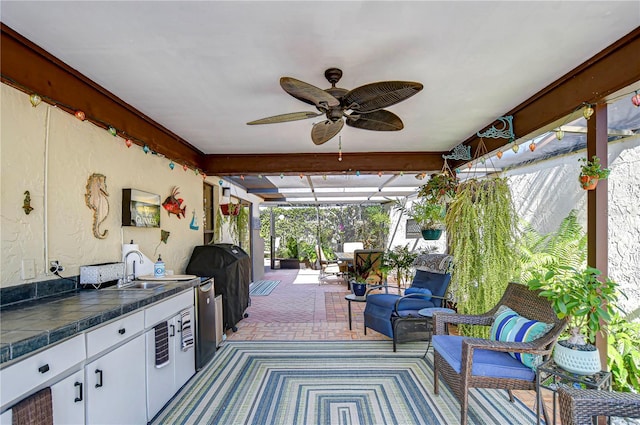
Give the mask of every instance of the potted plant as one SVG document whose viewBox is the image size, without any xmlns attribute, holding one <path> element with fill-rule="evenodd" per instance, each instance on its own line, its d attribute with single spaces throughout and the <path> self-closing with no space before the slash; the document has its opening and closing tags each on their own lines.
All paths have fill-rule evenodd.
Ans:
<svg viewBox="0 0 640 425">
<path fill-rule="evenodd" d="M 359 276 L 356 276 L 351 279 L 350 284 L 350 285 L 355 296 L 356 296 L 360 297 L 365 295 L 367 289 L 367 285 L 366 281 L 363 277 Z"/>
<path fill-rule="evenodd" d="M 421 199 L 413 203 L 412 207 L 408 210 L 408 215 L 420 226 L 423 237 L 426 240 L 436 240 L 440 238 L 444 227 L 446 209 L 445 204 L 427 200 L 428 199 Z"/>
<path fill-rule="evenodd" d="M 238 203 L 229 202 L 231 203 L 224 204 L 220 204 L 220 208 L 223 215 L 228 216 L 235 216 L 239 215 L 241 209 L 241 205 Z"/>
<path fill-rule="evenodd" d="M 384 268 L 385 271 L 389 271 L 393 270 L 395 272 L 398 288 L 405 286 L 406 282 L 410 280 L 412 276 L 412 270 L 413 264 L 418 254 L 409 250 L 408 244 L 404 246 L 399 245 L 387 251 L 384 256 L 385 261 Z"/>
<path fill-rule="evenodd" d="M 428 199 L 427 200 L 447 203 L 451 201 L 455 196 L 459 180 L 448 171 L 443 171 L 443 172 L 431 175 L 431 176 L 428 182 L 419 188 L 418 196 Z"/>
<path fill-rule="evenodd" d="M 539 271 L 533 273 L 533 277 L 527 284 L 531 290 L 541 290 L 540 295 L 550 300 L 555 311 L 560 319 L 568 317 L 570 337 L 563 340 L 559 340 L 555 347 L 553 356 L 556 364 L 569 372 L 584 375 L 590 375 L 601 371 L 600 357 L 595 344 L 596 336 L 603 328 L 613 315 L 614 304 L 617 300 L 617 283 L 608 278 L 602 281 L 597 278 L 602 273 L 597 269 L 591 267 L 581 270 L 572 267 L 548 265 L 544 274 Z"/>
<path fill-rule="evenodd" d="M 508 282 L 512 281 L 517 270 L 516 230 L 517 216 L 513 203 L 509 186 L 506 178 L 495 177 L 488 179 L 469 179 L 459 184 L 454 200 L 447 206 L 446 221 L 448 252 L 454 259 L 450 289 L 460 314 L 482 314 L 495 306 L 503 295 Z M 461 325 L 459 331 L 461 335 L 488 338 L 488 327 Z"/>
<path fill-rule="evenodd" d="M 591 160 L 584 158 L 580 158 L 579 161 L 582 162 L 580 176 L 580 182 L 583 189 L 588 190 L 594 190 L 599 180 L 609 178 L 610 170 L 601 166 L 600 159 L 594 155 Z"/>
</svg>

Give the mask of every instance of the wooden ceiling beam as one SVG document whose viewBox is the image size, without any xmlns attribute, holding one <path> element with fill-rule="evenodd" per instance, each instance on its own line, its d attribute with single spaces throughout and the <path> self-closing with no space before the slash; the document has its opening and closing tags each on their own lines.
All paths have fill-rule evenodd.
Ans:
<svg viewBox="0 0 640 425">
<path fill-rule="evenodd" d="M 443 163 L 442 153 L 414 152 L 368 152 L 363 153 L 344 153 L 340 162 L 337 153 L 309 154 L 297 153 L 289 154 L 223 155 L 205 155 L 202 163 L 203 169 L 207 174 L 224 176 L 229 175 L 256 174 L 275 174 L 296 175 L 301 173 L 308 174 L 336 174 L 359 171 L 364 174 L 372 174 L 380 172 L 421 172 L 438 171 L 442 169 Z"/>
<path fill-rule="evenodd" d="M 142 146 L 146 144 L 152 150 L 180 162 L 195 167 L 201 167 L 200 163 L 203 153 L 189 143 L 136 109 L 71 67 L 0 22 L 0 43 L 2 47 L 0 54 L 2 82 L 28 94 L 37 93 L 44 101 L 70 113 L 80 110 L 84 112 L 88 120 L 99 126 L 106 128 L 110 125 L 117 129 L 120 136 L 132 139 L 133 142 Z"/>
<path fill-rule="evenodd" d="M 506 112 L 503 116 L 513 116 L 513 125 L 516 138 L 527 137 L 574 113 L 585 103 L 594 104 L 606 101 L 607 97 L 616 92 L 640 81 L 640 26 L 630 33 L 540 91 L 510 111 Z M 504 139 L 491 139 L 485 138 L 484 142 L 488 153 L 509 144 L 511 141 Z M 462 143 L 470 147 L 473 155 L 481 141 L 479 137 L 473 136 Z M 485 131 L 493 125 L 499 128 L 503 125 L 495 121 L 480 132 Z M 461 166 L 465 161 L 457 161 L 452 164 L 452 168 Z"/>
</svg>

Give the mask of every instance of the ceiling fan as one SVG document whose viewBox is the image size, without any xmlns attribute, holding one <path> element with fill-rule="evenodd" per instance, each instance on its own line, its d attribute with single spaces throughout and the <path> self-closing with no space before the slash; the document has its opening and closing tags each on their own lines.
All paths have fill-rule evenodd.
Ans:
<svg viewBox="0 0 640 425">
<path fill-rule="evenodd" d="M 287 93 L 300 100 L 316 107 L 319 112 L 308 111 L 288 113 L 269 117 L 249 122 L 248 125 L 279 123 L 314 118 L 326 114 L 326 120 L 313 125 L 311 136 L 312 140 L 316 145 L 320 145 L 328 141 L 340 132 L 344 124 L 343 116 L 348 126 L 363 129 L 378 131 L 397 131 L 403 128 L 403 121 L 396 115 L 383 109 L 406 99 L 419 92 L 423 87 L 422 83 L 401 81 L 386 81 L 370 83 L 351 90 L 335 87 L 342 76 L 342 71 L 337 68 L 330 68 L 325 71 L 325 78 L 331 83 L 332 87 L 325 90 L 291 77 L 282 77 L 279 84 Z"/>
</svg>

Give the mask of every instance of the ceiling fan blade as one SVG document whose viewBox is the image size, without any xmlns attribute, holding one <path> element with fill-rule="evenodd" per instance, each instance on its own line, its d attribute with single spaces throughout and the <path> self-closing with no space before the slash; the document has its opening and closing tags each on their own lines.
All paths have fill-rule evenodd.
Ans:
<svg viewBox="0 0 640 425">
<path fill-rule="evenodd" d="M 397 115 L 385 110 L 378 110 L 373 112 L 360 114 L 354 113 L 347 116 L 347 126 L 376 131 L 397 131 L 403 129 L 403 122 Z"/>
<path fill-rule="evenodd" d="M 343 127 L 344 123 L 343 119 L 340 119 L 336 121 L 327 120 L 314 124 L 311 133 L 312 140 L 315 145 L 320 145 L 328 141 L 340 132 Z"/>
<path fill-rule="evenodd" d="M 294 97 L 304 102 L 326 109 L 340 105 L 340 101 L 326 91 L 307 83 L 290 77 L 282 77 L 280 80 L 281 87 L 288 93 Z"/>
<path fill-rule="evenodd" d="M 318 116 L 323 115 L 323 113 L 309 112 L 299 112 L 283 114 L 264 118 L 249 122 L 246 124 L 249 125 L 265 124 L 278 123 L 300 120 L 317 117 Z"/>
<path fill-rule="evenodd" d="M 351 109 L 360 113 L 367 113 L 382 109 L 402 101 L 414 95 L 423 89 L 422 83 L 401 81 L 384 81 L 369 84 L 355 88 L 346 94 L 343 99 L 343 104 L 347 109 Z"/>
</svg>

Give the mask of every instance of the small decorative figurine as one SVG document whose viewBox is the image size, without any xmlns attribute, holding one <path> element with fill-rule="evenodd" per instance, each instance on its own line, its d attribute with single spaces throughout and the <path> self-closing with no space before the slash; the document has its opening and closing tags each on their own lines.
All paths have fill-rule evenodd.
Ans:
<svg viewBox="0 0 640 425">
<path fill-rule="evenodd" d="M 29 215 L 33 208 L 30 204 L 31 200 L 30 196 L 30 192 L 28 190 L 24 192 L 25 196 L 22 209 L 23 208 L 26 215 Z"/>
<path fill-rule="evenodd" d="M 194 230 L 198 230 L 199 228 L 196 218 L 195 209 L 193 210 L 192 219 L 190 225 L 190 229 Z"/>
</svg>

